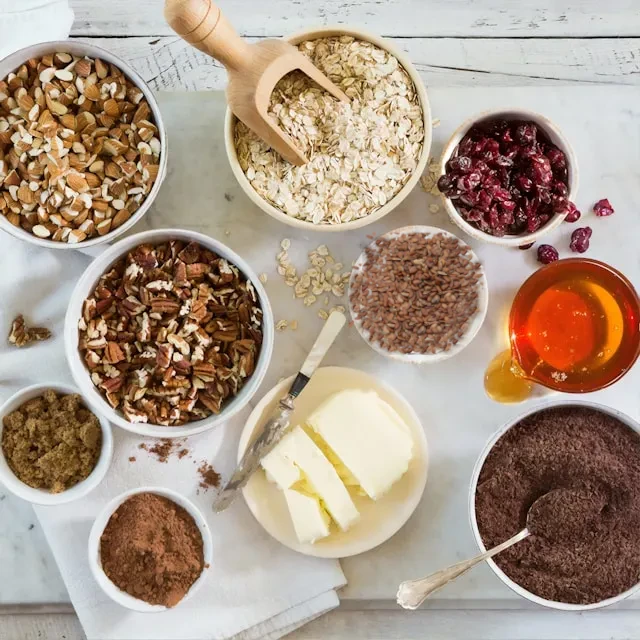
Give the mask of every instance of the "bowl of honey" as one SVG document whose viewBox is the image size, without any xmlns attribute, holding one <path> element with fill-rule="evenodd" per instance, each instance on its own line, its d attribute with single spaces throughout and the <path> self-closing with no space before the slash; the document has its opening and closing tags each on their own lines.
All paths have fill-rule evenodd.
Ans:
<svg viewBox="0 0 640 640">
<path fill-rule="evenodd" d="M 519 402 L 530 396 L 534 382 L 559 392 L 586 393 L 602 389 L 616 382 L 632 367 L 640 354 L 640 299 L 631 282 L 617 270 L 602 262 L 585 258 L 570 258 L 554 262 L 539 269 L 522 284 L 513 301 L 509 317 L 509 350 L 496 356 L 485 372 L 485 389 L 492 399 L 502 402 Z"/>
</svg>

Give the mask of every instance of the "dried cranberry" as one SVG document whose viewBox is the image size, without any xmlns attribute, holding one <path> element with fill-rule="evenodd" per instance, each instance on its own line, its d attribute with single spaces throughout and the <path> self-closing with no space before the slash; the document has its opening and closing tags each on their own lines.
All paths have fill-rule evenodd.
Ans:
<svg viewBox="0 0 640 640">
<path fill-rule="evenodd" d="M 478 208 L 484 211 L 488 211 L 492 203 L 492 197 L 488 192 L 484 190 L 480 190 L 478 193 L 478 197 L 476 205 Z"/>
<path fill-rule="evenodd" d="M 499 187 L 492 190 L 488 190 L 492 196 L 494 200 L 501 202 L 507 201 L 511 199 L 511 194 L 509 190 Z"/>
<path fill-rule="evenodd" d="M 442 175 L 438 180 L 437 185 L 440 192 L 446 195 L 450 194 L 453 188 L 453 180 L 451 176 L 447 175 Z"/>
<path fill-rule="evenodd" d="M 581 212 L 577 208 L 572 202 L 568 201 L 568 211 L 565 216 L 565 222 L 573 223 L 577 221 L 581 216 Z"/>
<path fill-rule="evenodd" d="M 533 181 L 539 185 L 549 185 L 553 179 L 553 174 L 550 163 L 547 157 L 539 154 L 538 154 L 531 157 L 529 171 L 528 175 Z"/>
<path fill-rule="evenodd" d="M 568 195 L 568 188 L 566 184 L 560 180 L 556 180 L 553 184 L 552 190 L 554 194 L 565 197 Z"/>
<path fill-rule="evenodd" d="M 571 236 L 570 247 L 573 252 L 583 253 L 588 250 L 592 233 L 592 229 L 589 227 L 584 227 L 574 230 Z"/>
<path fill-rule="evenodd" d="M 531 191 L 533 187 L 533 183 L 531 179 L 524 175 L 519 175 L 516 181 L 516 183 L 521 190 L 527 192 Z"/>
<path fill-rule="evenodd" d="M 521 250 L 527 250 L 532 247 L 535 243 L 536 242 L 532 242 L 527 244 L 521 245 L 518 248 Z"/>
<path fill-rule="evenodd" d="M 467 221 L 472 222 L 478 222 L 484 219 L 484 213 L 481 209 L 474 208 L 469 211 L 466 216 Z"/>
<path fill-rule="evenodd" d="M 557 250 L 552 246 L 547 244 L 543 244 L 538 247 L 537 254 L 537 260 L 543 264 L 549 264 L 558 260 L 559 258 L 559 254 Z"/>
<path fill-rule="evenodd" d="M 599 200 L 594 206 L 593 210 L 596 216 L 601 217 L 609 216 L 613 214 L 614 210 L 608 199 Z"/>
<path fill-rule="evenodd" d="M 479 196 L 479 192 L 473 191 L 469 191 L 464 193 L 460 196 L 460 201 L 469 206 L 472 207 L 476 206 L 478 201 Z"/>
<path fill-rule="evenodd" d="M 566 168 L 566 157 L 564 153 L 559 149 L 555 147 L 549 146 L 547 149 L 545 154 L 549 160 L 553 169 L 556 170 L 561 170 Z"/>
<path fill-rule="evenodd" d="M 495 160 L 499 156 L 500 152 L 500 146 L 498 141 L 490 139 L 488 139 L 485 144 L 485 147 L 483 153 L 484 159 L 488 161 Z"/>
<path fill-rule="evenodd" d="M 450 159 L 447 165 L 447 169 L 455 172 L 466 173 L 472 170 L 472 160 L 467 156 L 458 156 Z"/>
<path fill-rule="evenodd" d="M 477 172 L 472 172 L 458 178 L 457 185 L 458 189 L 462 192 L 472 191 L 474 189 L 480 184 L 481 180 L 481 175 Z"/>
<path fill-rule="evenodd" d="M 518 125 L 515 131 L 515 137 L 516 141 L 523 145 L 529 145 L 533 144 L 536 140 L 537 132 L 537 126 L 533 123 L 525 123 Z"/>
</svg>

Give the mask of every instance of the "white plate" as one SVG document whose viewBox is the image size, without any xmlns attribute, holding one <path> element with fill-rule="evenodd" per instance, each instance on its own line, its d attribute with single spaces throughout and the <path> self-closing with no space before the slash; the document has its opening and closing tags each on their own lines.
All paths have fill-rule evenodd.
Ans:
<svg viewBox="0 0 640 640">
<path fill-rule="evenodd" d="M 301 424 L 330 395 L 344 389 L 375 390 L 382 399 L 389 403 L 407 423 L 414 437 L 414 456 L 405 475 L 377 503 L 363 496 L 354 496 L 354 501 L 362 516 L 348 532 L 333 530 L 331 535 L 313 544 L 298 542 L 282 491 L 274 484 L 268 481 L 263 470 L 259 469 L 252 477 L 243 492 L 247 505 L 257 520 L 271 536 L 287 547 L 306 555 L 330 558 L 343 558 L 369 551 L 389 539 L 405 524 L 416 508 L 423 494 L 427 478 L 428 458 L 426 437 L 418 416 L 406 400 L 395 390 L 368 374 L 354 369 L 338 367 L 323 367 L 316 372 L 296 402 L 292 425 Z M 281 382 L 264 396 L 249 417 L 240 439 L 238 456 L 239 460 L 277 402 L 285 393 L 293 380 L 293 376 Z"/>
</svg>

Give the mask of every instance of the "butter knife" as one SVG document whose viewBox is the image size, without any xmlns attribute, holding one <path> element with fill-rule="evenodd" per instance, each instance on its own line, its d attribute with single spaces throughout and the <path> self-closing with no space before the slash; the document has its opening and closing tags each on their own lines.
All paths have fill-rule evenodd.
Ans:
<svg viewBox="0 0 640 640">
<path fill-rule="evenodd" d="M 214 503 L 213 508 L 215 512 L 221 512 L 229 506 L 259 466 L 261 461 L 281 440 L 288 431 L 290 426 L 290 418 L 294 408 L 295 400 L 305 387 L 347 321 L 343 313 L 335 311 L 331 313 L 285 397 L 281 398 L 259 436 L 247 449 L 232 476 L 221 491 Z"/>
</svg>

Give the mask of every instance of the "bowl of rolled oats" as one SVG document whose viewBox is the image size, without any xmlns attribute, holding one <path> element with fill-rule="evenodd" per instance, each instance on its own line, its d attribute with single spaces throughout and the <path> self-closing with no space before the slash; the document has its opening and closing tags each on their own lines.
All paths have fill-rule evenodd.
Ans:
<svg viewBox="0 0 640 640">
<path fill-rule="evenodd" d="M 140 435 L 165 438 L 182 437 L 205 431 L 225 421 L 246 406 L 266 374 L 274 343 L 274 322 L 267 295 L 258 277 L 243 259 L 217 240 L 195 232 L 173 229 L 162 229 L 135 234 L 119 241 L 93 261 L 78 282 L 72 295 L 65 319 L 65 352 L 72 374 L 89 406 L 118 426 Z"/>
<path fill-rule="evenodd" d="M 251 200 L 266 213 L 291 226 L 315 231 L 338 231 L 359 228 L 379 220 L 400 204 L 416 185 L 427 164 L 432 138 L 431 112 L 425 87 L 417 71 L 407 57 L 386 40 L 363 32 L 341 27 L 328 27 L 296 34 L 288 39 L 351 98 L 349 103 L 340 102 L 320 89 L 299 71 L 288 74 L 277 84 L 271 97 L 269 112 L 311 160 L 301 168 L 289 164 L 263 142 L 227 109 L 225 124 L 225 146 L 234 175 Z"/>
<path fill-rule="evenodd" d="M 0 61 L 0 228 L 21 239 L 46 247 L 60 249 L 87 247 L 111 241 L 131 228 L 147 212 L 158 193 L 166 172 L 167 156 L 166 134 L 159 109 L 152 92 L 137 73 L 116 56 L 96 46 L 74 41 L 42 43 L 25 48 Z"/>
</svg>

